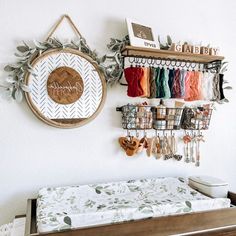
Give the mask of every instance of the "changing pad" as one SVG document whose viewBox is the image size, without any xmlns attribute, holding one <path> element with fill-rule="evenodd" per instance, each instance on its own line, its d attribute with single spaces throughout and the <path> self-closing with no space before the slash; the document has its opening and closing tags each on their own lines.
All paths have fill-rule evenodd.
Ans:
<svg viewBox="0 0 236 236">
<path fill-rule="evenodd" d="M 118 182 L 103 184 L 79 185 L 81 186 L 67 187 L 44 188 L 39 191 L 37 202 L 37 220 L 38 232 L 41 233 L 93 226 L 147 218 L 167 215 L 178 214 L 230 207 L 230 200 L 226 198 L 218 198 L 212 199 L 190 188 L 187 184 L 183 183 L 177 178 L 164 178 L 135 180 L 124 182 Z"/>
</svg>

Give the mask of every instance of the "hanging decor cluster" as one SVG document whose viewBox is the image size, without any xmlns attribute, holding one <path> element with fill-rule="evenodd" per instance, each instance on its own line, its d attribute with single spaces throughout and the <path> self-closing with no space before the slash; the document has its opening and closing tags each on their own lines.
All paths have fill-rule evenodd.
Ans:
<svg viewBox="0 0 236 236">
<path fill-rule="evenodd" d="M 100 65 L 104 61 L 104 57 L 102 58 L 98 58 L 96 52 L 91 50 L 87 44 L 85 39 L 83 38 L 77 41 L 72 41 L 69 43 L 64 43 L 55 38 L 50 38 L 44 42 L 39 42 L 34 40 L 34 46 L 30 46 L 24 42 L 23 45 L 17 46 L 17 53 L 15 53 L 15 56 L 18 57 L 18 61 L 14 64 L 10 64 L 5 66 L 4 70 L 9 73 L 9 77 L 7 78 L 8 86 L 6 85 L 5 89 L 9 92 L 9 96 L 12 96 L 16 101 L 21 101 L 23 97 L 23 91 L 29 92 L 29 89 L 25 83 L 24 79 L 27 73 L 33 73 L 33 68 L 31 64 L 33 60 L 41 55 L 46 52 L 53 49 L 68 49 L 66 48 L 78 50 L 88 55 L 89 56 Z"/>
<path fill-rule="evenodd" d="M 16 47 L 17 51 L 15 55 L 17 59 L 16 63 L 12 64 L 6 65 L 4 69 L 8 74 L 4 85 L 0 85 L 0 86 L 4 91 L 7 97 L 12 97 L 15 101 L 21 102 L 23 98 L 23 92 L 28 92 L 30 91 L 24 80 L 28 72 L 29 73 L 33 73 L 32 63 L 36 58 L 45 53 L 51 50 L 55 50 L 56 49 L 60 50 L 69 49 L 77 50 L 89 56 L 93 61 L 97 63 L 99 69 L 104 75 L 107 83 L 114 84 L 122 76 L 123 70 L 123 64 L 122 59 L 121 50 L 124 46 L 129 44 L 129 39 L 128 35 L 121 40 L 112 38 L 110 43 L 106 46 L 112 51 L 113 55 L 104 55 L 99 57 L 97 52 L 89 47 L 85 39 L 79 32 L 73 23 L 68 15 L 64 15 L 59 21 L 56 26 L 52 31 L 51 36 L 64 18 L 67 18 L 72 25 L 72 26 L 79 35 L 78 40 L 72 40 L 69 42 L 63 42 L 56 38 L 52 37 L 48 37 L 45 41 L 41 42 L 34 40 L 32 45 L 28 44 L 24 42 L 20 45 Z"/>
<path fill-rule="evenodd" d="M 124 73 L 126 78 L 127 67 L 125 64 L 125 58 L 133 57 L 136 63 L 136 56 L 129 54 L 129 50 L 134 50 L 130 45 L 130 39 L 128 35 L 121 39 L 112 38 L 107 47 L 111 51 L 112 55 L 104 55 L 100 57 L 96 51 L 91 49 L 71 19 L 68 15 L 63 15 L 44 41 L 40 42 L 35 40 L 31 43 L 23 43 L 17 47 L 17 53 L 14 54 L 17 58 L 16 63 L 7 65 L 4 69 L 8 74 L 5 83 L 0 86 L 6 96 L 12 98 L 19 102 L 23 100 L 23 93 L 29 106 L 36 116 L 48 124 L 57 127 L 70 128 L 82 125 L 93 119 L 102 110 L 106 95 L 106 84 L 113 84 L 120 81 Z M 64 42 L 52 36 L 64 19 L 67 19 L 71 27 L 77 36 L 77 40 L 72 40 Z M 160 43 L 162 50 L 158 53 L 163 53 L 164 50 L 168 51 L 173 42 L 168 35 L 166 47 Z M 144 70 L 144 65 L 137 65 L 133 66 L 131 62 L 131 70 Z M 153 62 L 155 60 L 149 55 L 145 55 L 141 60 L 142 64 L 144 60 Z M 220 63 L 221 69 L 217 67 L 217 73 L 222 73 L 225 69 L 225 63 Z M 229 102 L 225 99 L 218 103 Z M 232 89 L 228 86 L 223 89 Z M 161 65 L 162 70 L 166 69 Z M 190 71 L 189 73 L 199 73 Z M 224 79 L 223 83 L 228 83 Z M 154 70 L 153 65 L 150 69 Z M 138 81 L 135 74 L 135 80 Z M 127 56 L 125 51 L 127 49 Z"/>
<path fill-rule="evenodd" d="M 35 115 L 40 119 L 51 126 L 63 128 L 70 128 L 83 125 L 95 118 L 101 110 L 104 104 L 106 95 L 106 84 L 105 77 L 109 81 L 114 75 L 113 71 L 116 64 L 111 65 L 107 65 L 106 60 L 106 55 L 99 57 L 96 51 L 90 49 L 85 39 L 81 34 L 68 15 L 63 15 L 49 34 L 44 42 L 34 41 L 33 45 L 25 43 L 17 47 L 17 53 L 14 54 L 18 59 L 16 63 L 7 65 L 4 69 L 8 74 L 6 81 L 1 87 L 7 96 L 19 102 L 22 100 L 24 92 L 27 103 Z M 63 42 L 53 36 L 54 33 L 64 19 L 67 19 L 71 27 L 76 34 L 78 40 L 72 40 L 69 42 Z M 110 57 L 109 61 L 116 61 L 115 57 Z"/>
</svg>

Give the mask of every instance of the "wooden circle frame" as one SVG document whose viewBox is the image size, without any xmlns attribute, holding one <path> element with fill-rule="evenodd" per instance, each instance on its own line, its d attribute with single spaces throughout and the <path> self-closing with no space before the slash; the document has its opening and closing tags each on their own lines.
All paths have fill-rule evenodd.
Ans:
<svg viewBox="0 0 236 236">
<path fill-rule="evenodd" d="M 37 57 L 31 62 L 32 67 L 40 60 L 52 54 L 59 53 L 57 52 L 65 53 L 69 53 L 77 55 L 83 58 L 93 65 L 101 81 L 102 87 L 102 96 L 101 101 L 96 111 L 90 117 L 82 119 L 76 119 L 80 121 L 75 122 L 74 118 L 70 120 L 68 118 L 66 123 L 61 120 L 61 122 L 55 121 L 51 119 L 49 119 L 42 114 L 33 103 L 29 94 L 29 92 L 24 92 L 27 103 L 32 111 L 38 119 L 51 126 L 58 128 L 64 128 L 64 129 L 80 127 L 90 122 L 96 118 L 101 111 L 104 106 L 107 94 L 107 88 L 105 79 L 104 75 L 100 70 L 97 63 L 90 57 L 87 55 L 77 50 L 69 48 L 65 48 L 67 49 L 55 49 L 49 50 Z M 32 74 L 28 72 L 24 78 L 24 82 L 25 82 L 27 86 L 29 82 L 29 76 Z"/>
</svg>

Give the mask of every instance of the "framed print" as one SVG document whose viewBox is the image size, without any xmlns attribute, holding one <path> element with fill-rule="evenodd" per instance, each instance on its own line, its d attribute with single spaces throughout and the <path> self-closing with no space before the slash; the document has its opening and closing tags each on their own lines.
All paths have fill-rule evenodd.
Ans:
<svg viewBox="0 0 236 236">
<path fill-rule="evenodd" d="M 127 18 L 126 21 L 127 24 L 130 41 L 131 46 L 142 47 L 152 48 L 155 49 L 159 49 L 159 44 L 155 40 L 155 36 L 152 28 L 143 24 L 138 23 L 137 21 L 133 20 Z"/>
</svg>

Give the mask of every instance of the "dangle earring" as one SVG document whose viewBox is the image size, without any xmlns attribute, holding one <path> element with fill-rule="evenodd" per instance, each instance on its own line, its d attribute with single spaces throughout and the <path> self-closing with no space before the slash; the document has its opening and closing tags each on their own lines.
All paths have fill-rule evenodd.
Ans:
<svg viewBox="0 0 236 236">
<path fill-rule="evenodd" d="M 185 144 L 184 148 L 185 158 L 185 162 L 188 163 L 190 162 L 189 153 L 189 143 L 191 142 L 191 138 L 189 134 L 188 135 L 188 131 L 183 138 L 184 144 Z"/>
<path fill-rule="evenodd" d="M 159 135 L 159 132 L 158 135 L 156 138 L 156 159 L 160 159 L 162 155 L 162 147 L 161 143 L 162 143 L 161 139 Z"/>
<path fill-rule="evenodd" d="M 196 164 L 195 164 L 198 168 L 200 165 L 200 144 L 201 140 L 203 142 L 205 142 L 204 137 L 201 132 L 196 138 L 197 143 L 196 150 Z"/>
<path fill-rule="evenodd" d="M 192 133 L 190 145 L 190 162 L 195 163 L 194 150 L 195 143 L 196 141 L 196 137 L 195 132 L 194 134 L 192 130 Z"/>
<path fill-rule="evenodd" d="M 149 137 L 151 138 L 147 138 L 147 148 L 146 152 L 148 157 L 150 157 L 151 156 L 154 144 L 154 139 L 156 138 L 152 137 Z"/>
</svg>

